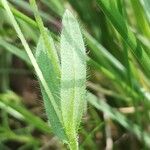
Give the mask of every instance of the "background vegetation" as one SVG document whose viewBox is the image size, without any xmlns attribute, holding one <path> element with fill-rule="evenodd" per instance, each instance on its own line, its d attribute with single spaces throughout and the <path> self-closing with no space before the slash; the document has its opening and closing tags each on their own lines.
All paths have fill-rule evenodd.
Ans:
<svg viewBox="0 0 150 150">
<path fill-rule="evenodd" d="M 78 20 L 83 34 L 88 56 L 87 61 L 87 90 L 91 92 L 87 97 L 87 108 L 86 113 L 83 118 L 79 132 L 79 141 L 80 149 L 90 149 L 94 150 L 99 149 L 129 149 L 133 150 L 138 149 L 150 149 L 150 115 L 149 111 L 150 107 L 150 4 L 149 0 L 36 0 L 44 24 L 49 30 L 55 42 L 55 45 L 59 52 L 60 34 L 62 27 L 61 19 L 65 9 L 69 9 Z M 38 81 L 30 61 L 15 31 L 12 27 L 10 19 L 0 0 L 0 149 L 5 150 L 26 150 L 39 149 L 43 150 L 54 149 L 66 149 L 66 146 L 62 144 L 52 132 L 51 128 L 48 124 L 44 109 Z M 40 36 L 38 25 L 34 18 L 33 11 L 28 1 L 22 0 L 9 0 L 11 9 L 33 53 L 34 53 Z"/>
</svg>

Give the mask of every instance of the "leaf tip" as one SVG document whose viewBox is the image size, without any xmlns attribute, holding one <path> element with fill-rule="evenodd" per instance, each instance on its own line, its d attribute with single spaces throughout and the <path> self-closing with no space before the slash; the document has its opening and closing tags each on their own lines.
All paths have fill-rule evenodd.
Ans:
<svg viewBox="0 0 150 150">
<path fill-rule="evenodd" d="M 66 9 L 64 15 L 64 17 L 69 17 L 67 16 L 73 17 L 73 15 L 69 9 Z"/>
</svg>

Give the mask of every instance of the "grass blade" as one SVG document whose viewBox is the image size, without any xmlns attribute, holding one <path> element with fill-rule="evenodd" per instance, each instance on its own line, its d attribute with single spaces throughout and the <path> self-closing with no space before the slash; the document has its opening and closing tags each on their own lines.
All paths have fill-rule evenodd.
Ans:
<svg viewBox="0 0 150 150">
<path fill-rule="evenodd" d="M 120 124 L 125 128 L 135 134 L 140 140 L 145 142 L 148 147 L 150 147 L 150 142 L 149 144 L 150 137 L 147 133 L 142 131 L 137 124 L 133 124 L 135 123 L 129 121 L 125 116 L 116 110 L 110 107 L 107 103 L 102 100 L 98 99 L 96 96 L 89 92 L 88 91 L 87 98 L 88 102 L 96 108 L 101 111 L 105 113 L 112 119 L 116 121 Z"/>
<path fill-rule="evenodd" d="M 135 1 L 131 0 L 132 5 L 134 12 L 134 13 L 136 17 L 137 22 L 139 29 L 143 35 L 144 35 L 149 38 L 150 38 L 150 30 L 148 22 L 146 17 L 145 16 L 144 12 L 143 11 L 142 6 L 141 6 L 139 1 Z"/>
<path fill-rule="evenodd" d="M 97 40 L 92 37 L 89 33 L 85 32 L 84 31 L 84 35 L 86 39 L 86 41 L 88 45 L 91 49 L 91 52 L 95 54 L 95 55 L 98 59 L 102 58 L 107 62 L 103 62 L 106 63 L 110 62 L 112 66 L 113 66 L 119 70 L 121 72 L 125 72 L 125 68 L 124 67 L 114 56 L 99 43 L 98 44 Z"/>
<path fill-rule="evenodd" d="M 140 0 L 140 1 L 142 4 L 144 8 L 146 13 L 150 23 L 150 1 L 148 0 Z"/>
<path fill-rule="evenodd" d="M 4 48 L 8 51 L 13 54 L 27 63 L 30 64 L 30 62 L 29 58 L 26 53 L 13 45 L 4 40 L 0 38 L 0 46 Z"/>
<path fill-rule="evenodd" d="M 45 133 L 51 133 L 51 128 L 42 120 L 37 116 L 36 116 L 27 110 L 24 106 L 20 104 L 21 100 L 16 94 L 12 92 L 9 92 L 5 94 L 0 94 L 0 108 L 5 109 L 6 109 L 7 112 L 11 115 L 18 119 L 23 120 L 24 120 L 28 123 L 32 125 L 36 128 L 37 128 L 41 131 Z"/>
<path fill-rule="evenodd" d="M 116 29 L 120 34 L 124 40 L 131 49 L 130 49 L 131 51 L 134 55 L 141 66 L 149 78 L 150 76 L 150 64 L 149 57 L 140 44 L 134 35 L 129 29 L 127 25 L 126 27 L 126 23 L 118 10 L 115 6 L 115 2 L 116 1 L 112 0 L 110 5 L 110 1 L 101 0 L 97 0 L 97 1 L 99 5 L 107 16 Z"/>
</svg>

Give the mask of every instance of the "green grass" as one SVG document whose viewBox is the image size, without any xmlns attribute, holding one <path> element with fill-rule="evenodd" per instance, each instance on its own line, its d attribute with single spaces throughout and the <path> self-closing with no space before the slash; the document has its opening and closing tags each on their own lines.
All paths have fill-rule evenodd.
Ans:
<svg viewBox="0 0 150 150">
<path fill-rule="evenodd" d="M 149 126 L 150 118 L 149 114 L 150 104 L 150 51 L 150 9 L 149 0 L 84 0 L 80 1 L 66 0 L 44 0 L 40 1 L 30 0 L 30 2 L 23 0 L 11 0 L 13 1 L 0 0 L 0 15 L 1 19 L 0 24 L 0 92 L 0 127 L 1 125 L 0 134 L 0 149 L 9 149 L 9 142 L 14 141 L 21 144 L 16 149 L 38 149 L 46 147 L 50 149 L 56 148 L 61 149 L 103 149 L 107 148 L 114 149 L 149 149 L 150 145 L 150 137 Z M 42 120 L 46 117 L 37 116 L 28 108 L 27 104 L 23 104 L 22 97 L 13 92 L 12 79 L 14 73 L 16 76 L 16 83 L 18 74 L 38 81 L 41 89 L 42 101 L 41 107 L 45 109 L 44 114 L 46 114 L 49 124 Z M 13 61 L 17 59 L 26 65 L 20 70 L 13 67 Z M 49 142 L 43 141 L 40 135 L 50 139 Z M 12 120 L 16 120 L 15 129 L 11 125 Z M 53 138 L 56 138 L 55 142 L 51 145 Z M 43 114 L 42 109 L 39 114 Z M 126 135 L 127 139 L 123 140 Z M 33 134 L 40 132 L 40 134 Z"/>
</svg>

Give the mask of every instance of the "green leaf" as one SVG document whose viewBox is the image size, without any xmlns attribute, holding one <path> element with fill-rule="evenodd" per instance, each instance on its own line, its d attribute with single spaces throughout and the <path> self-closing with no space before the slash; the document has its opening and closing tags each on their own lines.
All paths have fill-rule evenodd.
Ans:
<svg viewBox="0 0 150 150">
<path fill-rule="evenodd" d="M 41 35 L 41 39 L 40 39 L 37 47 L 36 56 L 36 60 L 39 67 L 41 71 L 46 84 L 46 85 L 43 85 L 42 82 L 43 80 L 39 78 L 40 77 L 37 73 L 39 80 L 40 84 L 44 101 L 44 103 L 47 115 L 52 127 L 53 132 L 62 140 L 65 141 L 67 140 L 62 123 L 62 118 L 60 110 L 59 96 L 60 92 L 59 93 L 60 83 L 60 66 L 58 56 L 52 39 L 45 28 L 42 20 L 39 14 L 37 5 L 36 4 L 35 0 L 30 0 L 30 2 L 34 12 L 35 18 L 37 22 Z"/>
<path fill-rule="evenodd" d="M 67 10 L 66 9 L 65 15 L 64 13 L 62 24 L 63 22 L 63 29 L 61 35 L 61 107 L 63 119 L 63 123 L 67 134 L 71 144 L 76 138 L 76 132 L 78 129 L 81 118 L 82 117 L 85 104 L 86 82 L 86 57 L 85 48 L 83 40 L 77 20 L 75 19 L 71 13 Z"/>
<path fill-rule="evenodd" d="M 49 41 L 49 36 L 47 31 L 45 27 L 44 28 L 44 24 L 39 14 L 37 5 L 36 4 L 35 0 L 30 0 L 30 3 L 33 9 L 35 18 L 39 28 L 41 35 L 43 39 L 44 44 L 47 49 L 48 55 L 51 60 L 51 62 L 53 66 L 54 67 L 56 72 L 59 74 L 60 74 L 59 62 L 57 52 L 58 51 L 54 51 L 52 46 L 50 42 Z"/>
<path fill-rule="evenodd" d="M 150 38 L 150 31 L 149 24 L 147 23 L 149 23 L 146 17 L 145 16 L 142 6 L 141 6 L 139 1 L 137 0 L 131 0 L 132 5 L 134 12 L 137 22 L 137 24 L 139 28 L 139 29 L 143 35 L 148 36 L 146 37 Z M 150 7 L 149 8 L 150 10 Z"/>
<path fill-rule="evenodd" d="M 60 95 L 59 97 L 60 91 L 60 78 L 54 69 L 54 67 L 52 63 L 51 64 L 52 60 L 49 57 L 47 48 L 46 48 L 42 37 L 41 36 L 37 46 L 36 55 L 36 59 L 39 66 L 47 83 L 50 90 L 51 91 L 57 105 L 60 110 Z M 44 101 L 44 104 L 49 121 L 50 121 L 51 127 L 53 131 L 60 139 L 65 140 L 66 140 L 66 138 L 61 121 L 58 117 L 55 110 L 52 105 L 51 100 L 45 92 L 42 85 L 40 84 L 41 89 Z M 53 51 L 54 50 L 56 50 L 53 41 L 53 40 L 49 35 L 49 42 L 51 43 Z"/>
</svg>

